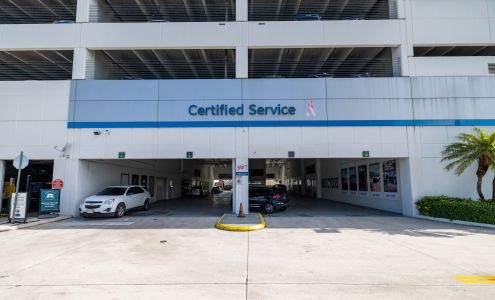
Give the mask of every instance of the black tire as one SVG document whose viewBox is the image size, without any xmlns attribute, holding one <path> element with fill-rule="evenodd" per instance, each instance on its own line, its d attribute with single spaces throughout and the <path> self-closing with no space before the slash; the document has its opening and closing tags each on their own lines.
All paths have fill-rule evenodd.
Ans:
<svg viewBox="0 0 495 300">
<path fill-rule="evenodd" d="M 275 212 L 275 206 L 270 202 L 268 202 L 264 204 L 263 209 L 266 214 L 271 214 Z"/>
<path fill-rule="evenodd" d="M 150 200 L 148 199 L 146 199 L 143 205 L 142 210 L 145 211 L 149 210 L 151 205 L 150 204 Z"/>
<path fill-rule="evenodd" d="M 124 216 L 126 211 L 126 207 L 124 203 L 119 203 L 117 207 L 115 212 L 115 216 L 116 218 L 120 218 Z"/>
</svg>

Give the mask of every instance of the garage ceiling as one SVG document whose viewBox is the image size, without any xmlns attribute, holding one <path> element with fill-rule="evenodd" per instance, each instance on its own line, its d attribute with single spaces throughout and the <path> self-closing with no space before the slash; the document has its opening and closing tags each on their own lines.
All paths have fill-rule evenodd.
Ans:
<svg viewBox="0 0 495 300">
<path fill-rule="evenodd" d="M 107 50 L 97 51 L 96 58 L 96 79 L 214 79 L 235 78 L 235 50 L 213 49 L 183 49 L 181 50 Z"/>
<path fill-rule="evenodd" d="M 375 47 L 370 48 L 296 48 L 274 49 L 249 49 L 249 78 L 296 78 L 319 77 L 389 77 L 393 76 L 393 64 L 399 66 L 399 61 L 393 61 L 391 55 L 391 48 Z"/>
<path fill-rule="evenodd" d="M 22 24 L 45 23 L 51 23 L 58 20 L 71 20 L 75 21 L 76 13 L 77 0 L 0 0 L 0 24 Z"/>
<path fill-rule="evenodd" d="M 160 22 L 190 22 L 223 21 L 235 21 L 235 0 L 101 0 L 98 14 L 94 7 L 91 14 L 91 20 L 95 22 Z"/>
<path fill-rule="evenodd" d="M 7 80 L 62 80 L 71 79 L 72 75 L 72 67 L 73 51 L 68 51 L 64 50 L 62 51 L 0 51 L 0 80 L 4 81 Z"/>
</svg>

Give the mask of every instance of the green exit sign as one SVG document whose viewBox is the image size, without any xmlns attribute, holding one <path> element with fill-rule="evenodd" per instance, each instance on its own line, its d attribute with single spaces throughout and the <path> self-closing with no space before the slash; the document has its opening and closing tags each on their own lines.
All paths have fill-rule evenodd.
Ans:
<svg viewBox="0 0 495 300">
<path fill-rule="evenodd" d="M 365 158 L 369 158 L 370 156 L 370 152 L 368 151 L 362 151 L 362 157 Z"/>
<path fill-rule="evenodd" d="M 118 155 L 119 160 L 120 159 L 124 159 L 125 157 L 125 152 L 119 152 Z"/>
<path fill-rule="evenodd" d="M 187 158 L 193 158 L 193 152 L 187 152 L 186 155 Z"/>
</svg>

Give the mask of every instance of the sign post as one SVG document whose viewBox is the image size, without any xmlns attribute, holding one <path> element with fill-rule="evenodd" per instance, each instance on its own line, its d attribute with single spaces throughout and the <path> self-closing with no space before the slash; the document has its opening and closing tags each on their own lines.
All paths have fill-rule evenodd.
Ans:
<svg viewBox="0 0 495 300">
<path fill-rule="evenodd" d="M 21 170 L 28 166 L 29 160 L 26 156 L 25 158 L 23 151 L 21 151 L 20 155 L 15 158 L 13 162 L 13 166 L 18 169 L 17 179 L 16 184 L 16 191 L 15 196 L 13 199 L 13 203 L 11 203 L 11 212 L 15 207 L 16 209 L 19 193 L 20 180 L 21 174 Z M 15 214 L 11 219 L 11 223 L 14 224 L 15 220 Z"/>
</svg>

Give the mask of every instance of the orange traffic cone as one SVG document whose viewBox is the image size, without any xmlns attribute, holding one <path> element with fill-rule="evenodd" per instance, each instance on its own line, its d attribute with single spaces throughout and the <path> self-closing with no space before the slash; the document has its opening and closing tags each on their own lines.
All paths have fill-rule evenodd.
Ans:
<svg viewBox="0 0 495 300">
<path fill-rule="evenodd" d="M 238 217 L 240 218 L 244 218 L 245 216 L 243 208 L 243 204 L 241 201 L 240 205 Z"/>
</svg>

